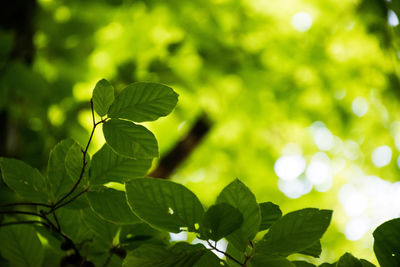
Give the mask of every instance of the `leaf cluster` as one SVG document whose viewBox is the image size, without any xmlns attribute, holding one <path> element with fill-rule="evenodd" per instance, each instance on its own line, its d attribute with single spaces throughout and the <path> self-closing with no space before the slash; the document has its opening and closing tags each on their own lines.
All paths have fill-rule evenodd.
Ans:
<svg viewBox="0 0 400 267">
<path fill-rule="evenodd" d="M 0 252 L 5 264 L 12 266 L 49 266 L 57 262 L 62 266 L 193 266 L 201 267 L 224 266 L 292 266 L 316 266 L 304 261 L 292 261 L 287 258 L 294 253 L 318 258 L 321 253 L 321 238 L 331 223 L 332 210 L 306 208 L 283 215 L 279 207 L 271 202 L 258 203 L 255 196 L 247 186 L 237 179 L 226 186 L 219 194 L 214 204 L 205 208 L 195 194 L 181 184 L 156 178 L 144 178 L 154 158 L 158 156 L 158 145 L 155 136 L 144 126 L 138 123 L 155 120 L 170 113 L 177 103 L 178 95 L 168 86 L 152 83 L 137 83 L 130 85 L 114 98 L 114 88 L 104 79 L 97 83 L 91 101 L 93 128 L 85 148 L 70 138 L 59 142 L 50 153 L 47 174 L 43 175 L 36 169 L 17 159 L 1 158 L 0 163 L 3 180 L 24 202 L 8 203 L 1 206 Z M 380 226 L 374 233 L 374 250 L 382 267 L 399 265 L 400 220 L 395 219 Z M 369 262 L 346 253 L 334 264 L 325 263 L 319 266 L 374 266 Z M 91 157 L 88 150 L 96 128 L 101 123 L 106 143 Z M 193 233 L 204 243 L 196 244 L 169 241 L 169 233 L 178 233 L 184 231 Z M 227 251 L 220 250 L 216 244 L 222 239 L 228 240 Z M 212 251 L 223 253 L 225 259 L 220 259 Z M 109 186 L 110 181 L 120 186 Z"/>
</svg>

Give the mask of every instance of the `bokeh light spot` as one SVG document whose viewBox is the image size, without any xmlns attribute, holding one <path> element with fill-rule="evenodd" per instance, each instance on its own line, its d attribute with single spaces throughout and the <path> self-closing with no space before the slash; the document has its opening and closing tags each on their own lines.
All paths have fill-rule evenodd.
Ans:
<svg viewBox="0 0 400 267">
<path fill-rule="evenodd" d="M 306 164 L 305 160 L 301 155 L 297 154 L 293 155 L 285 155 L 280 157 L 275 163 L 274 168 L 275 172 L 280 179 L 285 180 L 293 180 L 304 172 Z"/>
<path fill-rule="evenodd" d="M 352 103 L 352 109 L 353 113 L 359 117 L 360 117 L 364 116 L 367 112 L 369 108 L 368 103 L 363 97 L 358 97 L 354 99 Z"/>
<path fill-rule="evenodd" d="M 389 164 L 391 160 L 392 155 L 392 151 L 390 147 L 385 145 L 384 146 L 380 146 L 375 149 L 372 153 L 371 157 L 373 164 L 377 167 L 383 167 Z"/>
<path fill-rule="evenodd" d="M 396 14 L 391 10 L 389 10 L 388 13 L 388 24 L 393 27 L 397 26 L 398 24 L 399 26 L 399 20 Z"/>
<path fill-rule="evenodd" d="M 312 19 L 310 15 L 308 13 L 304 12 L 297 12 L 292 18 L 292 24 L 295 29 L 301 32 L 304 32 L 310 29 L 312 25 Z"/>
</svg>

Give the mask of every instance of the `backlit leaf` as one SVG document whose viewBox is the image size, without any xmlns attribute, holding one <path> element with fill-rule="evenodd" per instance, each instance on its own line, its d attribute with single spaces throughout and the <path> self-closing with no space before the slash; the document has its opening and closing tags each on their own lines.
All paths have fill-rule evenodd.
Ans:
<svg viewBox="0 0 400 267">
<path fill-rule="evenodd" d="M 103 124 L 103 131 L 106 142 L 110 145 L 113 150 L 122 156 L 137 159 L 150 159 L 158 156 L 158 146 L 157 141 L 152 133 L 147 129 L 143 126 L 135 124 L 131 122 L 117 119 L 111 119 Z"/>
<path fill-rule="evenodd" d="M 19 195 L 24 198 L 31 201 L 47 203 L 48 197 L 45 181 L 43 177 L 38 170 L 19 160 L 8 158 L 0 158 L 0 165 L 3 179 L 6 184 Z"/>
<path fill-rule="evenodd" d="M 26 225 L 13 225 L 15 226 L 0 227 L 0 252 L 2 256 L 10 262 L 11 266 L 20 267 L 34 267 L 41 266 L 44 251 L 41 243 L 33 227 Z"/>
<path fill-rule="evenodd" d="M 140 82 L 128 85 L 116 98 L 109 111 L 109 118 L 121 118 L 131 120 L 136 122 L 151 121 L 155 120 L 160 117 L 168 115 L 174 108 L 178 100 L 178 95 L 169 87 L 161 84 Z"/>
<path fill-rule="evenodd" d="M 115 189 L 103 187 L 101 190 L 87 193 L 87 197 L 89 201 L 91 208 L 101 217 L 105 220 L 115 223 L 126 224 L 138 223 L 140 221 L 137 217 L 131 210 L 127 203 L 126 199 L 125 192 L 116 190 Z"/>
<path fill-rule="evenodd" d="M 278 205 L 274 204 L 271 202 L 264 202 L 259 204 L 261 213 L 261 216 L 260 231 L 268 229 L 270 226 L 282 216 L 282 213 Z"/>
<path fill-rule="evenodd" d="M 329 225 L 333 211 L 327 210 L 322 210 L 311 208 L 304 209 L 292 212 L 285 215 L 271 226 L 270 230 L 257 245 L 256 250 L 258 253 L 269 254 L 274 254 L 287 256 L 293 253 L 300 252 L 311 246 L 321 238 Z"/>
<path fill-rule="evenodd" d="M 112 150 L 108 144 L 104 144 L 102 148 L 94 154 L 92 160 L 91 164 L 90 181 L 91 184 L 103 184 L 111 181 L 120 182 L 122 183 L 133 178 L 142 177 L 146 174 L 149 168 L 151 167 L 152 159 L 134 159 L 126 157 L 121 156 L 116 153 Z"/>
<path fill-rule="evenodd" d="M 102 116 L 106 115 L 110 107 L 114 100 L 114 89 L 110 83 L 106 80 L 102 78 L 96 85 L 93 91 L 93 98 L 92 96 L 94 110 L 95 110 L 98 115 Z"/>
<path fill-rule="evenodd" d="M 184 227 L 191 231 L 195 231 L 201 221 L 204 211 L 202 206 L 199 200 L 192 192 L 182 185 L 169 181 L 151 178 L 139 178 L 126 182 L 126 191 L 128 202 L 130 206 L 137 216 L 157 228 L 176 233 L 180 232 Z"/>
</svg>

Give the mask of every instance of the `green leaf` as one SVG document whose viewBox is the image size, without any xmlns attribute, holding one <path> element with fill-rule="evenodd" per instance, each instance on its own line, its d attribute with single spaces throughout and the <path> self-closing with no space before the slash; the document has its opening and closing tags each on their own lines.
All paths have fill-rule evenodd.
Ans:
<svg viewBox="0 0 400 267">
<path fill-rule="evenodd" d="M 304 250 L 298 253 L 311 256 L 317 258 L 319 258 L 321 254 L 322 250 L 320 241 L 319 240 L 312 245 Z"/>
<path fill-rule="evenodd" d="M 265 266 L 272 267 L 296 267 L 295 265 L 284 257 L 279 256 L 275 256 L 259 254 L 255 254 L 250 260 L 249 263 L 250 263 L 252 267 L 267 267 Z"/>
<path fill-rule="evenodd" d="M 206 250 L 202 256 L 200 258 L 193 266 L 194 267 L 215 267 L 228 266 L 212 252 L 210 250 Z"/>
<path fill-rule="evenodd" d="M 241 227 L 228 236 L 227 235 L 227 240 L 232 243 L 235 247 L 241 251 L 244 251 L 249 241 L 253 239 L 257 232 L 258 232 L 261 220 L 261 215 L 259 206 L 253 193 L 240 181 L 237 179 L 224 188 L 217 198 L 217 203 L 226 203 L 238 209 L 242 213 L 243 217 L 243 223 Z"/>
<path fill-rule="evenodd" d="M 91 164 L 90 172 L 91 178 L 90 179 L 91 184 L 104 184 L 111 181 L 120 182 L 122 183 L 133 178 L 142 177 L 146 174 L 152 163 L 152 159 L 133 159 L 121 156 L 116 153 L 112 150 L 108 144 L 104 144 L 102 148 L 94 154 Z"/>
<path fill-rule="evenodd" d="M 158 145 L 154 135 L 147 129 L 143 126 L 135 124 L 131 122 L 117 119 L 111 119 L 103 124 L 103 131 L 106 141 L 111 147 L 114 151 L 122 156 L 137 159 L 148 159 L 158 157 Z"/>
<path fill-rule="evenodd" d="M 151 227 L 146 223 L 136 223 L 138 224 L 123 225 L 120 232 L 119 237 L 119 243 L 121 247 L 127 250 L 132 250 L 144 244 L 149 244 L 153 245 L 166 246 L 169 242 L 170 236 L 168 232 L 162 231 L 157 230 Z"/>
<path fill-rule="evenodd" d="M 360 259 L 360 260 L 362 267 L 375 267 L 375 265 L 368 261 L 364 259 Z"/>
<path fill-rule="evenodd" d="M 83 165 L 83 157 L 82 148 L 78 143 L 74 143 L 68 150 L 66 155 L 65 158 L 65 168 L 67 173 L 72 181 L 75 182 L 78 180 L 81 174 L 82 169 Z M 83 174 L 82 179 L 80 184 L 83 186 L 83 185 L 87 185 L 88 181 L 88 173 L 90 160 L 90 156 L 86 153 L 86 161 L 85 159 L 86 164 L 85 171 Z"/>
<path fill-rule="evenodd" d="M 243 251 L 240 251 L 234 247 L 231 243 L 228 242 L 226 250 L 226 254 L 227 253 L 233 257 L 235 259 L 242 263 L 245 261 L 245 257 Z M 228 257 L 227 256 L 226 260 L 229 265 L 234 267 L 237 266 L 237 263 L 230 258 Z M 250 266 L 252 265 L 247 265 Z"/>
<path fill-rule="evenodd" d="M 98 191 L 93 192 L 89 192 L 86 194 L 89 201 L 91 207 L 99 216 L 105 220 L 115 223 L 120 224 L 128 224 L 137 223 L 141 221 L 131 210 L 127 203 L 126 199 L 125 192 L 116 190 L 115 189 L 103 187 Z"/>
<path fill-rule="evenodd" d="M 106 221 L 101 218 L 94 212 L 90 209 L 84 209 L 86 210 L 81 210 L 81 213 L 82 219 L 84 223 L 88 228 L 93 233 L 104 242 L 107 244 L 111 245 L 112 244 L 114 239 L 117 234 L 119 228 L 120 227 L 112 223 Z"/>
<path fill-rule="evenodd" d="M 191 245 L 184 242 L 180 242 L 168 249 L 162 246 L 150 245 L 145 244 L 134 250 L 129 253 L 128 254 L 123 263 L 123 267 L 133 267 L 137 266 L 144 267 L 193 267 L 202 257 L 208 250 L 201 244 Z"/>
<path fill-rule="evenodd" d="M 88 228 L 85 224 L 83 224 L 81 211 L 76 209 L 70 209 L 68 205 L 63 207 L 56 210 L 56 214 L 62 230 L 64 234 L 65 234 L 70 238 L 76 243 L 82 242 L 86 240 L 90 240 L 93 236 L 93 234 Z M 90 210 L 89 208 L 86 210 Z"/>
<path fill-rule="evenodd" d="M 136 122 L 151 121 L 155 120 L 160 117 L 168 115 L 174 108 L 178 100 L 178 95 L 169 87 L 161 84 L 140 82 L 132 84 L 125 88 L 116 98 L 111 106 L 108 114 L 110 118 L 121 118 L 131 120 Z"/>
<path fill-rule="evenodd" d="M 341 257 L 336 265 L 336 267 L 363 267 L 360 261 L 351 254 L 350 253 L 346 253 L 342 256 Z"/>
<path fill-rule="evenodd" d="M 186 228 L 190 231 L 195 231 L 197 226 L 200 224 L 204 211 L 202 206 L 195 194 L 182 185 L 169 181 L 151 178 L 139 178 L 126 182 L 126 192 L 129 205 L 137 216 L 157 228 L 176 233 L 180 232 L 182 228 Z"/>
<path fill-rule="evenodd" d="M 337 265 L 336 261 L 335 263 L 324 263 L 318 266 L 321 267 L 336 267 L 336 263 Z"/>
<path fill-rule="evenodd" d="M 288 213 L 272 225 L 269 231 L 257 245 L 256 249 L 257 253 L 274 254 L 286 256 L 296 252 L 300 252 L 311 246 L 321 238 L 329 225 L 333 211 L 327 210 L 321 210 L 312 208 L 308 208 Z"/>
<path fill-rule="evenodd" d="M 305 261 L 292 261 L 293 264 L 297 267 L 316 267 L 316 265 L 309 263 Z"/>
<path fill-rule="evenodd" d="M 282 213 L 278 205 L 274 204 L 271 202 L 264 202 L 259 204 L 261 213 L 261 221 L 259 231 L 266 230 L 276 221 L 280 218 L 282 217 Z"/>
<path fill-rule="evenodd" d="M 114 89 L 112 85 L 106 80 L 102 78 L 96 85 L 93 91 L 93 98 L 92 96 L 93 105 L 94 109 L 99 116 L 105 116 L 114 100 Z"/>
<path fill-rule="evenodd" d="M 43 258 L 43 250 L 41 242 L 39 240 L 33 227 L 25 225 L 14 225 L 0 228 L 0 249 L 1 255 L 11 263 L 11 266 L 20 267 L 36 267 L 41 265 Z"/>
<path fill-rule="evenodd" d="M 242 225 L 243 221 L 243 216 L 239 210 L 226 203 L 222 203 L 211 206 L 204 215 L 200 225 L 200 231 L 202 239 L 210 239 L 216 241 L 228 235 L 237 229 Z"/>
<path fill-rule="evenodd" d="M 156 245 L 144 244 L 138 248 L 134 250 L 129 252 L 123 262 L 123 267 L 133 267 L 137 266 L 144 267 L 152 267 L 163 266 L 167 267 L 165 264 L 164 266 L 162 261 L 170 256 L 170 254 L 166 248 L 162 246 Z"/>
<path fill-rule="evenodd" d="M 45 181 L 43 177 L 38 170 L 19 160 L 8 158 L 0 158 L 0 165 L 3 179 L 6 184 L 19 195 L 24 198 L 31 201 L 37 202 L 48 203 L 48 195 L 46 186 Z"/>
<path fill-rule="evenodd" d="M 66 156 L 69 150 L 76 142 L 71 139 L 66 139 L 61 141 L 54 147 L 50 153 L 48 167 L 47 183 L 53 200 L 54 202 L 67 193 L 72 187 L 74 183 L 68 174 L 65 167 L 65 162 Z"/>
<path fill-rule="evenodd" d="M 396 218 L 388 221 L 384 223 L 377 227 L 373 233 L 374 241 L 374 251 L 379 263 L 381 267 L 400 266 L 400 218 Z"/>
</svg>

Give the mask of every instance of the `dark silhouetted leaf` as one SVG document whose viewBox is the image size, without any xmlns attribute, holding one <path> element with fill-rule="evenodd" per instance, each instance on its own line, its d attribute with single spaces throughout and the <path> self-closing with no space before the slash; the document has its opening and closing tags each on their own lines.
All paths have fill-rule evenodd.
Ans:
<svg viewBox="0 0 400 267">
<path fill-rule="evenodd" d="M 253 239 L 259 229 L 261 219 L 261 215 L 259 206 L 254 195 L 240 180 L 236 179 L 222 190 L 217 199 L 217 203 L 226 203 L 238 209 L 242 213 L 243 217 L 243 223 L 241 227 L 228 236 L 227 235 L 227 240 L 232 243 L 235 247 L 241 251 L 244 251 L 249 241 Z"/>
<path fill-rule="evenodd" d="M 201 223 L 200 228 L 201 238 L 206 239 L 210 239 L 216 241 L 228 235 L 237 229 L 242 225 L 243 221 L 243 217 L 239 210 L 226 203 L 220 203 L 210 207 L 204 215 Z"/>
</svg>

